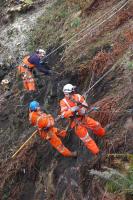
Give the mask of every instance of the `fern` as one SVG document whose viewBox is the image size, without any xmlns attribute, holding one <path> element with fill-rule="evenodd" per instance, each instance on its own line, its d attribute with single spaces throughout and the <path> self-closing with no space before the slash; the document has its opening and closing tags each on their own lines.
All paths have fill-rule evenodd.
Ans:
<svg viewBox="0 0 133 200">
<path fill-rule="evenodd" d="M 95 175 L 99 177 L 104 180 L 105 180 L 106 186 L 108 192 L 117 193 L 121 193 L 133 195 L 133 170 L 129 170 L 127 174 L 123 174 L 118 171 L 114 169 L 105 167 L 105 171 L 101 172 L 96 170 L 92 170 L 91 169 L 90 174 Z"/>
</svg>

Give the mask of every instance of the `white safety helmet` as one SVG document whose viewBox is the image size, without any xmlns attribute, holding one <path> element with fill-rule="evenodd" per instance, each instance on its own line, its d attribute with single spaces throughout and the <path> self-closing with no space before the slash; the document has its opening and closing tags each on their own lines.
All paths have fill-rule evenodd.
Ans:
<svg viewBox="0 0 133 200">
<path fill-rule="evenodd" d="M 1 82 L 2 85 L 8 85 L 9 84 L 9 80 L 7 79 L 3 79 Z"/>
<path fill-rule="evenodd" d="M 37 49 L 36 52 L 38 54 L 42 54 L 40 55 L 45 56 L 46 52 L 45 50 L 41 49 Z"/>
<path fill-rule="evenodd" d="M 66 84 L 63 88 L 63 90 L 64 94 L 68 94 L 73 92 L 75 90 L 76 86 L 74 86 L 71 84 Z"/>
</svg>

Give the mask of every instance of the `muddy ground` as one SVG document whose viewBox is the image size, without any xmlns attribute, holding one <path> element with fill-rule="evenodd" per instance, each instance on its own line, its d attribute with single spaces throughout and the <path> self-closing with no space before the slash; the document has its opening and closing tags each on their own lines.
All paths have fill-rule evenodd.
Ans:
<svg viewBox="0 0 133 200">
<path fill-rule="evenodd" d="M 132 1 L 124 1 L 128 3 L 114 16 L 91 32 L 78 43 L 76 41 L 83 37 L 86 32 L 83 32 L 67 45 L 62 48 L 48 58 L 49 63 L 58 74 L 55 74 L 50 77 L 42 76 L 36 77 L 36 81 L 38 89 L 35 94 L 30 94 L 23 90 L 22 83 L 17 77 L 16 72 L 15 63 L 2 63 L 0 73 L 0 79 L 7 78 L 11 81 L 8 89 L 0 85 L 0 177 L 0 185 L 1 191 L 0 196 L 2 200 L 94 200 L 108 200 L 112 199 L 123 200 L 131 200 L 133 197 L 131 193 L 121 192 L 113 194 L 106 190 L 105 181 L 89 173 L 93 169 L 100 171 L 106 166 L 119 170 L 123 169 L 122 173 L 127 173 L 123 168 L 125 161 L 130 166 L 130 159 L 123 157 L 106 156 L 109 154 L 123 154 L 128 153 L 132 154 L 133 138 L 132 132 L 133 130 L 132 124 L 133 120 L 132 107 L 133 109 L 133 90 L 132 86 L 133 78 L 133 66 L 132 62 L 133 56 L 133 16 L 132 11 L 133 5 Z M 101 150 L 100 155 L 95 158 L 78 139 L 75 135 L 73 130 L 69 130 L 69 135 L 62 141 L 66 146 L 72 150 L 78 150 L 78 156 L 76 159 L 70 158 L 65 158 L 58 154 L 46 141 L 42 141 L 38 136 L 34 137 L 28 145 L 13 159 L 11 157 L 22 143 L 32 134 L 34 128 L 29 125 L 28 118 L 28 103 L 33 99 L 38 100 L 47 113 L 51 113 L 56 117 L 59 112 L 59 100 L 63 97 L 62 90 L 63 85 L 69 82 L 76 85 L 79 93 L 83 94 L 105 74 L 110 70 L 111 71 L 86 94 L 86 99 L 89 105 L 95 105 L 100 107 L 100 112 L 94 113 L 89 114 L 100 122 L 105 127 L 111 125 L 105 137 L 101 139 L 96 137 L 90 130 L 91 136 L 95 139 Z M 118 3 L 118 1 L 99 0 L 93 2 L 82 7 L 80 1 L 80 25 L 74 29 L 69 29 L 68 23 L 71 18 L 63 18 L 60 25 L 59 17 L 50 22 L 51 27 L 56 22 L 59 30 L 62 27 L 63 32 L 61 38 L 55 38 L 53 43 L 52 34 L 48 35 L 48 40 L 52 42 L 48 47 L 43 44 L 43 48 L 47 48 L 48 52 L 50 52 L 68 39 L 68 33 L 77 33 L 89 23 L 97 18 L 112 7 Z M 44 40 L 41 30 L 39 34 L 32 38 L 33 49 Z M 45 21 L 42 20 L 44 24 L 40 24 L 44 33 L 47 32 Z M 63 120 L 56 124 L 60 128 L 67 123 Z M 71 5 L 75 6 L 74 1 L 66 1 L 68 7 Z M 63 0 L 55 6 L 66 6 Z M 33 33 L 35 34 L 38 28 L 34 28 Z M 23 45 L 20 45 L 19 49 L 22 50 Z M 10 47 L 7 52 L 10 54 Z M 104 21 L 108 16 L 103 18 Z"/>
</svg>

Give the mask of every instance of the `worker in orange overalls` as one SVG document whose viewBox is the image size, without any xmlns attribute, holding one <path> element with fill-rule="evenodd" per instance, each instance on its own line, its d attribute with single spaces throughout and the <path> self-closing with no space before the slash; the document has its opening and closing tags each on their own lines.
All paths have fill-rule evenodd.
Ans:
<svg viewBox="0 0 133 200">
<path fill-rule="evenodd" d="M 43 139 L 44 139 L 48 140 L 53 147 L 60 153 L 64 156 L 67 157 L 75 157 L 77 156 L 77 152 L 72 152 L 65 147 L 62 142 L 59 138 L 58 136 L 64 137 L 66 136 L 66 132 L 65 130 L 61 131 L 54 127 L 54 121 L 53 117 L 49 114 L 47 114 L 41 111 L 40 108 L 39 103 L 36 101 L 32 101 L 29 106 L 29 118 L 30 122 L 32 125 L 37 127 L 38 129 L 39 136 Z"/>
<path fill-rule="evenodd" d="M 75 86 L 74 86 L 71 84 L 67 84 L 63 87 L 63 91 L 65 96 L 60 102 L 61 112 L 61 117 L 64 118 L 70 118 L 72 122 L 71 123 L 71 128 L 75 128 L 75 132 L 76 134 L 82 141 L 85 145 L 93 154 L 97 154 L 99 153 L 99 149 L 94 140 L 89 136 L 88 129 L 90 129 L 98 136 L 103 136 L 105 135 L 105 131 L 104 128 L 102 128 L 99 122 L 98 122 L 86 115 L 87 108 L 86 107 L 88 106 L 84 98 L 84 97 L 79 94 L 75 94 Z"/>
<path fill-rule="evenodd" d="M 23 59 L 23 63 L 17 67 L 18 69 L 19 74 L 20 74 L 23 81 L 24 88 L 29 91 L 34 91 L 36 90 L 34 76 L 33 78 L 33 74 L 32 72 L 34 68 L 38 68 L 36 69 L 38 70 L 46 75 L 51 75 L 51 71 L 49 67 L 44 61 L 44 60 L 46 53 L 43 49 L 39 49 L 34 53 L 29 56 L 27 56 Z"/>
</svg>

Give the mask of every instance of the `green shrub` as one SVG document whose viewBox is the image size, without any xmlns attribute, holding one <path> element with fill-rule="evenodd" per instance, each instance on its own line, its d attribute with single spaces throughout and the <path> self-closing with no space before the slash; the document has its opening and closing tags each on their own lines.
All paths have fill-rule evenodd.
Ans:
<svg viewBox="0 0 133 200">
<path fill-rule="evenodd" d="M 71 26 L 72 28 L 76 28 L 80 26 L 81 20 L 79 17 L 77 17 L 72 21 Z"/>
<path fill-rule="evenodd" d="M 34 2 L 31 0 L 24 0 L 24 3 L 27 4 L 32 4 Z"/>
<path fill-rule="evenodd" d="M 133 61 L 130 61 L 128 64 L 128 68 L 129 70 L 133 70 Z"/>
<path fill-rule="evenodd" d="M 107 189 L 108 192 L 117 193 L 124 193 L 125 195 L 128 194 L 133 195 L 133 172 L 132 165 L 131 165 L 127 173 L 125 174 L 122 173 L 114 169 L 110 168 L 105 168 L 106 170 L 102 172 L 95 170 L 91 170 L 90 173 L 91 174 L 95 175 L 101 178 L 105 181 L 105 185 Z"/>
</svg>

